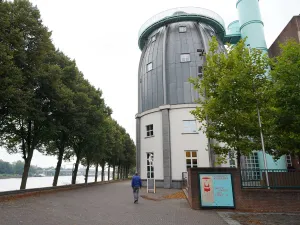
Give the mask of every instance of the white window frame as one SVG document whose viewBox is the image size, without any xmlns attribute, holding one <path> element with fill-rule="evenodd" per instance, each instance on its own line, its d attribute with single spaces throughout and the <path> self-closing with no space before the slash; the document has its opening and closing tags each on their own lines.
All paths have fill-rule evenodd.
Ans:
<svg viewBox="0 0 300 225">
<path fill-rule="evenodd" d="M 196 120 L 183 120 L 183 134 L 191 134 L 196 133 L 194 134 L 198 133 L 197 127 L 197 123 Z M 193 126 L 195 127 L 192 127 Z"/>
<path fill-rule="evenodd" d="M 258 154 L 257 152 L 253 152 L 249 155 L 244 157 L 245 161 L 245 165 L 246 169 L 248 169 L 246 174 L 247 176 L 247 180 L 260 180 L 261 178 L 260 170 L 259 165 Z"/>
<path fill-rule="evenodd" d="M 147 179 L 153 179 L 155 177 L 154 160 L 154 153 L 152 152 L 147 152 L 146 155 L 146 161 L 147 159 L 146 165 Z M 149 157 L 151 153 L 152 155 L 152 161 L 153 162 L 149 161 Z"/>
<path fill-rule="evenodd" d="M 153 124 L 148 124 L 150 125 L 146 125 L 146 137 L 153 137 L 154 135 L 154 128 Z"/>
<path fill-rule="evenodd" d="M 191 53 L 182 53 L 180 56 L 180 62 L 182 63 L 186 62 L 190 62 L 191 61 L 190 54 Z"/>
<path fill-rule="evenodd" d="M 198 151 L 196 150 L 186 150 L 184 151 L 185 157 L 185 161 L 186 171 L 188 168 L 188 165 L 191 165 L 190 166 L 189 168 L 197 168 L 198 166 Z M 190 156 L 188 158 L 187 153 L 188 152 L 190 152 Z M 191 163 L 189 164 L 187 162 L 187 160 L 191 160 Z M 197 163 L 195 164 L 194 165 L 193 160 L 196 160 Z M 196 154 L 196 156 L 192 156 L 194 155 L 191 153 L 195 152 Z"/>
<path fill-rule="evenodd" d="M 187 31 L 187 27 L 185 26 L 179 26 L 179 33 L 186 33 Z"/>
<path fill-rule="evenodd" d="M 147 72 L 154 70 L 153 69 L 153 63 L 151 62 L 149 63 L 148 63 L 146 67 L 147 67 Z"/>
<path fill-rule="evenodd" d="M 286 155 L 286 161 L 287 169 L 290 165 L 292 168 L 292 158 L 290 154 Z"/>
</svg>

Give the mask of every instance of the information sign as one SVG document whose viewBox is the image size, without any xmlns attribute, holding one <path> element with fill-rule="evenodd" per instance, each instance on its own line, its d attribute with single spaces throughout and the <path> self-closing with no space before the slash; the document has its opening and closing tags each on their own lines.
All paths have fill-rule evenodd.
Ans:
<svg viewBox="0 0 300 225">
<path fill-rule="evenodd" d="M 209 207 L 220 208 L 218 207 L 227 208 L 233 208 L 235 207 L 233 190 L 233 185 L 232 178 L 231 174 L 225 173 L 221 173 L 216 174 L 212 173 L 199 173 L 200 200 L 201 207 Z"/>
</svg>

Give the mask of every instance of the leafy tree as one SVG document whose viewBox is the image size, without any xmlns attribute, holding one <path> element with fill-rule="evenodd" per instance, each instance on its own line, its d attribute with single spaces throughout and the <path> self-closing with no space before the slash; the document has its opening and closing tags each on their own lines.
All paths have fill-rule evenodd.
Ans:
<svg viewBox="0 0 300 225">
<path fill-rule="evenodd" d="M 21 91 L 18 102 L 22 102 L 19 108 L 14 107 L 5 123 L 2 127 L 2 144 L 7 148 L 9 152 L 21 152 L 24 160 L 24 169 L 20 188 L 25 190 L 29 170 L 34 150 L 39 148 L 42 140 L 47 134 L 47 129 L 46 122 L 48 113 L 47 109 L 48 97 L 44 85 L 48 82 L 54 82 L 53 77 L 48 77 L 44 71 L 44 61 L 49 51 L 53 51 L 53 46 L 50 39 L 50 32 L 43 26 L 38 9 L 34 7 L 27 1 L 15 1 L 10 4 L 10 10 L 7 12 L 10 16 L 10 32 L 14 34 L 14 39 L 7 43 L 13 52 L 13 56 L 12 60 L 15 66 L 20 72 L 23 79 L 22 86 L 19 91 Z"/>
<path fill-rule="evenodd" d="M 299 89 L 300 85 L 300 44 L 293 40 L 290 40 L 285 43 L 280 45 L 281 51 L 280 55 L 272 59 L 272 67 L 271 76 L 274 82 L 274 86 L 272 94 L 274 94 L 274 106 L 276 110 L 274 123 L 275 125 L 273 139 L 272 141 L 276 144 L 275 150 L 275 155 L 279 156 L 287 154 L 297 155 L 300 159 L 300 93 Z"/>
<path fill-rule="evenodd" d="M 4 124 L 5 120 L 12 111 L 24 106 L 20 96 L 22 96 L 22 92 L 21 88 L 24 81 L 23 77 L 21 75 L 21 68 L 17 67 L 14 62 L 14 56 L 17 55 L 18 49 L 17 49 L 22 43 L 21 33 L 17 29 L 16 27 L 12 26 L 11 12 L 14 6 L 13 4 L 5 1 L 1 1 L 0 4 L 0 57 L 1 61 L 0 66 L 0 129 Z"/>
<path fill-rule="evenodd" d="M 103 93 L 99 90 L 97 90 L 89 84 L 90 83 L 82 78 L 78 81 L 77 92 L 75 94 L 74 103 L 76 108 L 75 119 L 73 126 L 75 128 L 71 138 L 71 145 L 73 149 L 76 156 L 76 160 L 75 167 L 73 173 L 72 180 L 72 184 L 76 184 L 76 179 L 79 163 L 83 156 L 83 150 L 85 146 L 86 142 L 89 138 L 89 134 L 94 133 L 98 129 L 98 125 L 104 121 L 105 116 L 107 112 L 105 107 L 104 100 L 101 98 Z"/>
<path fill-rule="evenodd" d="M 235 151 L 239 167 L 241 154 L 247 155 L 256 149 L 260 149 L 259 126 L 258 127 L 257 106 L 262 110 L 268 101 L 270 96 L 265 93 L 271 84 L 265 75 L 268 64 L 268 60 L 266 56 L 262 56 L 262 51 L 255 49 L 249 50 L 245 45 L 245 40 L 241 40 L 236 46 L 229 46 L 228 52 L 219 52 L 218 43 L 214 37 L 210 45 L 210 49 L 206 56 L 206 65 L 204 68 L 204 74 L 203 79 L 197 78 L 191 79 L 191 81 L 197 91 L 203 96 L 197 101 L 201 105 L 191 112 L 202 125 L 201 129 L 205 132 L 207 137 L 214 140 L 211 146 L 216 154 L 223 156 L 228 156 L 229 151 Z M 262 121 L 267 121 L 267 113 Z M 269 110 L 263 110 L 265 113 Z"/>
<path fill-rule="evenodd" d="M 75 110 L 75 106 L 73 102 L 74 94 L 73 90 L 75 85 L 75 83 L 79 76 L 79 72 L 74 61 L 72 61 L 61 52 L 57 51 L 52 54 L 48 57 L 49 71 L 55 74 L 59 77 L 59 81 L 55 87 L 51 89 L 51 99 L 49 103 L 51 114 L 49 117 L 49 127 L 53 128 L 49 130 L 53 131 L 50 135 L 49 140 L 46 140 L 45 146 L 46 148 L 46 153 L 50 155 L 56 155 L 58 159 L 54 177 L 53 182 L 53 186 L 57 185 L 58 178 L 60 171 L 61 166 L 63 159 L 68 160 L 72 154 L 70 154 L 72 150 L 70 148 L 70 135 L 73 129 L 73 122 Z"/>
<path fill-rule="evenodd" d="M 24 162 L 23 162 L 19 160 L 20 161 L 18 161 L 14 163 L 13 162 L 13 166 L 14 174 L 22 175 L 23 174 L 24 166 Z"/>
<path fill-rule="evenodd" d="M 14 170 L 13 172 L 13 168 L 12 165 L 8 162 L 6 162 L 2 160 L 0 160 L 0 174 L 13 174 Z"/>
</svg>

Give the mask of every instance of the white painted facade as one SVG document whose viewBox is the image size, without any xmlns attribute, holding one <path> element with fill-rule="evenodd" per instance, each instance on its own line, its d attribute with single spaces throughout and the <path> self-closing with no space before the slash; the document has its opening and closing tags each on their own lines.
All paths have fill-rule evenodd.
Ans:
<svg viewBox="0 0 300 225">
<path fill-rule="evenodd" d="M 209 155 L 207 148 L 208 141 L 205 135 L 202 131 L 199 131 L 200 125 L 197 121 L 197 132 L 193 133 L 184 133 L 184 120 L 195 120 L 194 116 L 189 112 L 195 108 L 196 104 L 183 104 L 181 105 L 169 105 L 147 111 L 139 115 L 140 121 L 140 134 L 141 132 L 140 141 L 141 145 L 140 154 L 140 158 L 141 166 L 140 170 L 142 179 L 147 179 L 147 152 L 154 152 L 154 176 L 156 180 L 164 180 L 163 161 L 163 145 L 162 122 L 162 109 L 169 108 L 170 130 L 171 160 L 171 174 L 173 182 L 182 180 L 182 172 L 186 172 L 186 151 L 197 151 L 197 167 L 209 167 Z M 152 124 L 154 133 L 153 137 L 147 137 L 146 126 Z"/>
<path fill-rule="evenodd" d="M 159 179 L 163 180 L 163 157 L 162 144 L 163 146 L 162 139 L 162 118 L 161 111 L 157 110 L 149 110 L 147 115 L 147 111 L 141 118 L 140 126 L 141 132 L 140 139 L 141 137 L 141 151 L 140 155 L 141 159 L 140 158 L 141 166 L 141 178 L 146 180 L 147 176 L 147 153 L 152 152 L 154 153 L 154 163 L 153 161 L 154 169 L 154 173 L 155 179 Z M 147 137 L 146 133 L 146 126 L 153 123 L 154 136 L 150 137 Z"/>
</svg>

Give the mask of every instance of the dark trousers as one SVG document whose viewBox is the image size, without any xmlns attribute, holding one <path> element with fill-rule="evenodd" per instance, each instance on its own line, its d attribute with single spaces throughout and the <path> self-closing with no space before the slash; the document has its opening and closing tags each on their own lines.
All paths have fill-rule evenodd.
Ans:
<svg viewBox="0 0 300 225">
<path fill-rule="evenodd" d="M 134 201 L 138 201 L 139 195 L 139 187 L 133 187 L 133 191 Z"/>
</svg>

